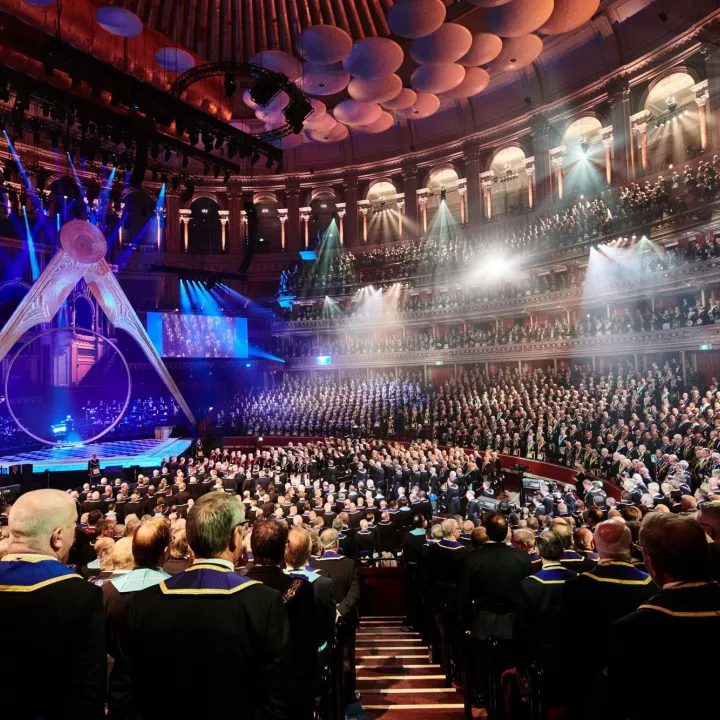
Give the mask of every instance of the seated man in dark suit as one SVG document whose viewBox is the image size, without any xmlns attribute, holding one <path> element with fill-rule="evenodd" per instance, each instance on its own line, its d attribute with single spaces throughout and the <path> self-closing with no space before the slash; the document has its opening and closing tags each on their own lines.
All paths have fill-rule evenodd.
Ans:
<svg viewBox="0 0 720 720">
<path fill-rule="evenodd" d="M 355 557 L 368 559 L 373 557 L 377 549 L 377 537 L 374 529 L 369 529 L 369 522 L 363 518 L 360 522 L 359 529 L 355 533 L 354 537 Z"/>
<path fill-rule="evenodd" d="M 287 675 L 290 663 L 289 626 L 287 611 L 278 592 L 258 582 L 236 574 L 233 569 L 243 553 L 242 540 L 243 506 L 238 497 L 214 491 L 200 498 L 189 512 L 186 527 L 187 539 L 196 558 L 192 567 L 134 596 L 128 608 L 124 629 L 110 681 L 108 717 L 165 717 L 168 712 L 168 695 L 158 691 L 157 671 L 166 665 L 168 657 L 203 658 L 192 666 L 193 684 L 197 687 L 225 688 L 222 692 L 187 692 L 171 712 L 175 718 L 230 717 L 238 714 L 238 698 L 242 698 L 243 714 L 248 717 L 281 718 L 291 716 L 287 685 L 277 680 Z"/>
<path fill-rule="evenodd" d="M 251 537 L 251 547 L 253 555 L 253 564 L 247 573 L 248 577 L 278 591 L 286 608 L 290 625 L 290 644 L 292 655 L 291 667 L 286 677 L 295 705 L 292 716 L 306 720 L 312 720 L 314 715 L 314 692 L 315 665 L 317 658 L 317 645 L 315 635 L 315 600 L 311 584 L 304 577 L 293 577 L 283 572 L 284 560 L 289 531 L 286 522 L 272 519 L 254 525 Z"/>
<path fill-rule="evenodd" d="M 636 610 L 612 623 L 608 644 L 609 654 L 608 665 L 609 679 L 617 717 L 641 720 L 676 717 L 700 718 L 709 714 L 709 695 L 699 688 L 666 687 L 655 692 L 641 693 L 636 690 L 657 682 L 657 658 L 672 657 L 680 660 L 684 679 L 699 678 L 706 674 L 711 655 L 720 645 L 720 585 L 712 581 L 709 548 L 703 529 L 695 518 L 662 513 L 650 513 L 644 518 L 639 537 L 643 550 L 644 562 L 660 592 L 642 603 Z"/>
<path fill-rule="evenodd" d="M 4 651 L 0 651 L 0 676 L 5 684 L 0 714 L 5 718 L 44 718 L 48 720 L 103 720 L 106 679 L 106 660 L 101 591 L 64 566 L 75 537 L 76 505 L 72 496 L 58 490 L 43 489 L 26 493 L 17 500 L 10 510 L 8 524 L 10 534 L 8 551 L 0 563 L 0 617 L 6 618 L 2 634 Z"/>
</svg>

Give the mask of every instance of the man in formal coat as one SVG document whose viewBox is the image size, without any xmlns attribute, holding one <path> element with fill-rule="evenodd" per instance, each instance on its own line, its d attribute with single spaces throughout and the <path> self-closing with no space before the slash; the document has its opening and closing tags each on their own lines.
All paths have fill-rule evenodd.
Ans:
<svg viewBox="0 0 720 720">
<path fill-rule="evenodd" d="M 291 716 L 289 685 L 277 680 L 288 675 L 290 664 L 289 625 L 287 612 L 279 592 L 261 583 L 235 573 L 234 568 L 243 553 L 242 539 L 243 505 L 238 497 L 215 491 L 200 498 L 187 515 L 186 535 L 196 560 L 192 567 L 134 596 L 127 610 L 126 621 L 110 681 L 108 718 L 143 717 L 165 717 L 168 713 L 168 697 L 157 685 L 158 668 L 166 667 L 168 658 L 199 658 L 203 661 L 192 662 L 192 679 L 194 688 L 214 688 L 218 691 L 188 691 L 172 708 L 173 718 L 230 717 L 237 715 L 240 701 L 245 717 L 282 718 Z"/>
<path fill-rule="evenodd" d="M 71 496 L 58 490 L 43 489 L 26 493 L 12 506 L 8 517 L 9 547 L 0 564 L 0 617 L 7 619 L 3 626 L 3 648 L 0 652 L 0 672 L 4 685 L 1 714 L 3 718 L 59 720 L 103 720 L 106 679 L 106 659 L 101 588 L 88 583 L 64 565 L 74 540 L 77 515 L 75 502 Z"/>
</svg>

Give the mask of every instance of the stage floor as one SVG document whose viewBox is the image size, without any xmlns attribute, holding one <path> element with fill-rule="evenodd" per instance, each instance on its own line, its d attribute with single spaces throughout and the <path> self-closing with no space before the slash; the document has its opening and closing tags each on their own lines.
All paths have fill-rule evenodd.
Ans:
<svg viewBox="0 0 720 720">
<path fill-rule="evenodd" d="M 49 471 L 78 471 L 87 469 L 87 464 L 93 453 L 96 453 L 103 467 L 127 468 L 136 465 L 146 467 L 159 466 L 163 457 L 177 456 L 186 451 L 192 443 L 191 439 L 168 438 L 160 440 L 152 439 L 121 441 L 113 441 L 83 445 L 60 446 L 7 456 L 0 457 L 0 467 L 25 464 L 33 464 L 33 473 Z"/>
</svg>

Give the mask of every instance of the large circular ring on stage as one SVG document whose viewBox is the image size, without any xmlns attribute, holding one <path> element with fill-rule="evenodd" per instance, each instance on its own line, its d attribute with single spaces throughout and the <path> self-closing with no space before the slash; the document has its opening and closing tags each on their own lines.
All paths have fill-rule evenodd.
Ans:
<svg viewBox="0 0 720 720">
<path fill-rule="evenodd" d="M 74 259 L 84 264 L 95 264 L 105 257 L 107 250 L 107 242 L 101 230 L 96 226 L 84 220 L 73 220 L 64 225 L 60 233 L 60 240 L 63 250 Z"/>
<path fill-rule="evenodd" d="M 99 333 L 84 328 L 64 327 L 43 331 L 21 346 L 8 365 L 4 388 L 7 408 L 19 428 L 36 441 L 48 445 L 71 444 L 87 444 L 97 441 L 118 425 L 128 408 L 132 391 L 132 385 L 129 364 L 119 348 Z M 83 399 L 71 383 L 67 383 L 68 375 L 78 371 L 84 360 L 88 360 L 94 348 L 96 364 L 105 355 L 113 351 L 120 362 L 107 361 L 105 373 L 109 373 L 108 367 L 115 367 L 115 375 L 103 377 L 103 396 L 98 398 L 97 390 Z M 89 398 L 113 404 L 99 432 L 98 411 L 83 410 Z M 32 376 L 43 396 L 32 397 Z M 57 386 L 50 387 L 50 373 L 54 376 Z M 47 366 L 48 378 L 42 375 L 42 365 Z M 33 353 L 35 348 L 40 359 L 39 364 Z"/>
</svg>

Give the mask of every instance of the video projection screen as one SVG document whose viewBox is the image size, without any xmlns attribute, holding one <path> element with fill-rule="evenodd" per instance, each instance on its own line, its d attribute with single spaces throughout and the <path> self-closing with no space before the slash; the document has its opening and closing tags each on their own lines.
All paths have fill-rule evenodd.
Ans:
<svg viewBox="0 0 720 720">
<path fill-rule="evenodd" d="M 170 358 L 248 358 L 248 342 L 247 319 L 234 317 L 170 313 L 147 313 L 147 332 L 160 356 Z"/>
</svg>

